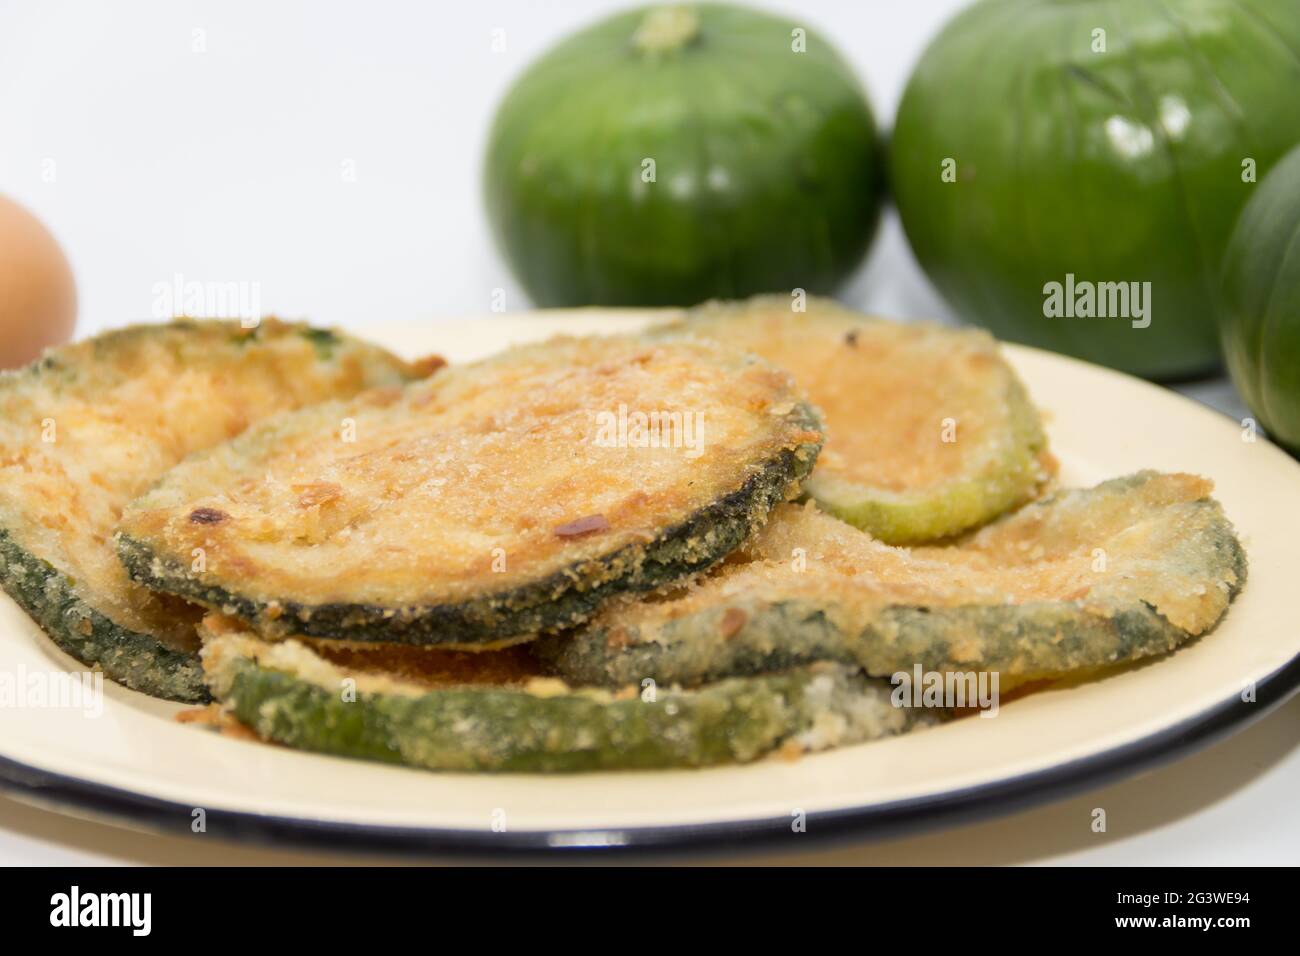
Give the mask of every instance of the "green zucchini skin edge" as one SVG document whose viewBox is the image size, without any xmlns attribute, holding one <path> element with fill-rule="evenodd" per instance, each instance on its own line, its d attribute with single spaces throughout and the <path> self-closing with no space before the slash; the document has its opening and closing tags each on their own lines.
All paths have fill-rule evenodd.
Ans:
<svg viewBox="0 0 1300 956">
<path fill-rule="evenodd" d="M 693 683 L 733 676 L 759 674 L 822 660 L 862 667 L 871 676 L 884 677 L 921 665 L 923 671 L 981 670 L 1026 680 L 1054 677 L 1066 672 L 1117 665 L 1170 652 L 1193 637 L 1144 602 L 1106 616 L 1066 602 L 940 607 L 896 606 L 884 608 L 872 619 L 847 625 L 835 621 L 833 610 L 807 601 L 764 601 L 760 599 L 736 600 L 667 622 L 649 635 L 628 626 L 613 650 L 607 629 L 594 627 L 575 633 L 544 637 L 533 648 L 552 673 L 567 680 L 600 686 L 620 685 L 649 678 L 659 682 Z M 1247 580 L 1247 557 L 1225 520 L 1215 543 L 1214 563 L 1228 573 L 1230 599 L 1237 595 Z M 744 626 L 727 637 L 722 618 L 732 608 L 746 614 Z"/>
<path fill-rule="evenodd" d="M 120 533 L 116 539 L 118 553 L 132 579 L 148 587 L 176 595 L 247 621 L 262 634 L 282 636 L 296 633 L 312 637 L 425 645 L 447 644 L 459 646 L 500 643 L 517 637 L 574 626 L 590 618 L 608 599 L 618 594 L 650 591 L 715 565 L 762 526 L 773 508 L 787 498 L 812 470 L 821 442 L 785 449 L 766 462 L 736 490 L 704 507 L 648 544 L 628 545 L 598 559 L 573 565 L 505 593 L 491 594 L 463 602 L 395 608 L 360 604 L 305 605 L 291 600 L 260 602 L 194 578 L 187 566 L 159 557 L 146 543 Z M 821 420 L 810 406 L 800 404 L 792 420 L 808 430 L 821 432 Z"/>
<path fill-rule="evenodd" d="M 823 474 L 813 474 L 804 485 L 804 497 L 814 499 L 823 509 L 889 545 L 904 546 L 937 542 L 987 524 L 1012 508 L 1034 499 L 1047 479 L 1039 457 L 1049 446 L 1037 409 L 1015 371 L 1009 367 L 1006 386 L 998 400 L 1010 410 L 1009 447 L 1002 455 L 985 454 L 978 468 L 931 487 L 894 491 Z M 693 308 L 681 320 L 649 329 L 646 336 L 655 340 L 699 336 L 734 345 L 727 333 L 730 323 L 744 323 L 748 309 L 764 310 L 779 305 L 788 308 L 788 298 L 782 295 L 758 295 L 733 303 L 710 302 Z M 895 322 L 849 311 L 834 301 L 813 296 L 801 318 L 811 336 L 820 333 L 815 320 L 824 312 L 833 323 L 851 315 L 863 328 Z M 774 355 L 769 358 L 776 364 L 782 364 Z"/>
<path fill-rule="evenodd" d="M 1013 449 L 1000 459 L 988 461 L 982 472 L 933 489 L 917 490 L 898 496 L 882 496 L 877 489 L 846 482 L 822 482 L 814 476 L 806 485 L 806 494 L 831 513 L 888 544 L 900 546 L 934 542 L 980 527 L 1015 507 L 1032 499 L 1044 480 L 1037 456 L 1048 447 L 1038 414 L 1022 384 L 1013 379 L 1004 398 L 1012 413 Z"/>
<path fill-rule="evenodd" d="M 358 693 L 354 701 L 345 701 L 340 688 L 331 688 L 239 656 L 209 674 L 213 689 L 228 711 L 266 739 L 304 750 L 442 771 L 569 773 L 590 771 L 685 768 L 754 761 L 828 722 L 833 726 L 830 738 L 807 746 L 843 745 L 895 734 L 938 721 L 940 711 L 894 707 L 889 686 L 851 669 L 822 665 L 764 677 L 727 680 L 693 691 L 658 689 L 652 702 L 639 697 L 617 700 L 581 692 L 539 697 L 520 689 L 439 689 L 420 694 Z"/>
<path fill-rule="evenodd" d="M 100 669 L 108 679 L 144 694 L 184 703 L 206 703 L 212 701 L 197 652 L 169 646 L 154 635 L 120 625 L 77 595 L 71 578 L 17 543 L 11 530 L 0 526 L 0 586 L 42 629 L 59 648 L 86 665 Z M 98 353 L 123 348 L 154 336 L 201 333 L 222 321 L 182 318 L 161 325 L 139 324 L 110 330 L 87 341 Z M 54 348 L 23 368 L 0 373 L 0 384 L 67 375 L 66 359 Z M 336 348 L 359 343 L 328 328 L 286 324 L 286 333 L 309 340 L 321 362 L 332 360 Z M 239 347 L 257 342 L 261 329 L 246 330 L 231 324 L 231 341 Z M 361 345 L 365 352 L 388 356 L 375 346 Z"/>
<path fill-rule="evenodd" d="M 612 653 L 605 649 L 608 634 L 600 629 L 569 638 L 555 637 L 540 641 L 536 651 L 558 677 L 600 686 L 615 686 L 648 678 L 661 682 L 695 683 L 730 677 L 761 674 L 824 660 L 863 667 L 871 676 L 886 677 L 921 666 L 924 671 L 980 670 L 1033 679 L 1076 670 L 1120 664 L 1172 651 L 1191 637 L 1144 604 L 1105 618 L 1062 604 L 1045 603 L 1015 606 L 965 606 L 952 608 L 890 607 L 859 631 L 845 631 L 833 622 L 826 609 L 807 602 L 779 602 L 763 605 L 731 601 L 726 607 L 741 609 L 749 618 L 740 631 L 729 638 L 722 637 L 723 606 L 671 622 L 652 639 Z M 984 648 L 980 657 L 969 661 L 951 652 L 954 646 L 974 639 Z"/>
<path fill-rule="evenodd" d="M 6 529 L 0 528 L 0 585 L 61 649 L 85 664 L 97 667 L 113 680 L 129 688 L 154 696 L 185 703 L 203 703 L 211 701 L 197 653 L 168 647 L 153 636 L 122 627 L 77 597 L 67 576 L 18 546 Z"/>
</svg>

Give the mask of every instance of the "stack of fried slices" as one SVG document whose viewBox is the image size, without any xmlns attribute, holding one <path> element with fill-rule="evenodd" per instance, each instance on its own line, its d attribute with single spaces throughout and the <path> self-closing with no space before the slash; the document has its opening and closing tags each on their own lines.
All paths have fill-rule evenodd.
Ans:
<svg viewBox="0 0 1300 956">
<path fill-rule="evenodd" d="M 883 322 L 813 299 L 802 312 L 776 297 L 706 306 L 641 335 L 549 340 L 464 366 L 408 365 L 374 347 L 328 331 L 268 321 L 252 332 L 216 322 L 133 328 L 52 352 L 31 368 L 0 378 L 0 580 L 63 650 L 132 688 L 174 700 L 217 700 L 220 713 L 269 740 L 310 750 L 436 769 L 539 772 L 705 766 L 868 741 L 961 716 L 952 706 L 899 706 L 898 675 L 996 673 L 1003 691 L 1085 676 L 1170 650 L 1213 627 L 1245 580 L 1245 556 L 1204 478 L 1142 471 L 1088 489 L 1059 490 L 1037 411 L 993 341 L 985 333 Z"/>
</svg>

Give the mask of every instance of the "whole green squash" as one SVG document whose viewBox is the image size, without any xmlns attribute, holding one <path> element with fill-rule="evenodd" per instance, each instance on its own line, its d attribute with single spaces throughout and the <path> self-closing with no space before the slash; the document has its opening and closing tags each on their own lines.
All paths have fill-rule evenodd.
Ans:
<svg viewBox="0 0 1300 956">
<path fill-rule="evenodd" d="M 1300 455 L 1300 147 L 1268 174 L 1243 210 L 1231 238 L 1225 258 L 1221 328 L 1224 350 L 1232 380 L 1257 419 L 1278 443 Z"/>
<path fill-rule="evenodd" d="M 1300 3 L 1295 0 L 981 0 L 957 16 L 929 46 L 908 84 L 897 117 L 891 165 L 895 197 L 912 248 L 927 273 L 957 312 L 1002 336 L 1166 380 L 1207 372 L 1219 364 L 1214 303 L 1224 247 L 1237 214 L 1262 174 L 1300 139 Z"/>
<path fill-rule="evenodd" d="M 485 174 L 486 203 L 495 238 L 529 297 L 539 306 L 691 304 L 705 299 L 801 288 L 810 293 L 831 292 L 860 263 L 877 228 L 884 162 L 870 108 L 852 71 L 824 39 L 796 23 L 733 6 L 702 4 L 634 10 L 611 17 L 565 40 L 524 71 L 503 100 L 488 138 Z"/>
</svg>

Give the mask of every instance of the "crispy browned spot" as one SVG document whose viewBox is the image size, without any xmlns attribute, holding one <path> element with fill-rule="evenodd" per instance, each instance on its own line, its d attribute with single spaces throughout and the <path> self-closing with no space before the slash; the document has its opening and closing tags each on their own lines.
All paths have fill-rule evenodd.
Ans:
<svg viewBox="0 0 1300 956">
<path fill-rule="evenodd" d="M 746 614 L 742 609 L 734 607 L 728 607 L 724 613 L 720 625 L 721 637 L 728 638 L 732 637 L 742 629 L 748 619 Z"/>
<path fill-rule="evenodd" d="M 293 485 L 294 490 L 299 493 L 298 502 L 299 506 L 303 508 L 315 507 L 340 497 L 343 493 L 340 484 L 324 481 L 316 481 L 310 483 Z"/>
<path fill-rule="evenodd" d="M 385 407 L 394 403 L 402 397 L 403 391 L 400 387 L 383 387 L 370 390 L 359 396 L 358 400 L 375 407 Z"/>
<path fill-rule="evenodd" d="M 446 359 L 440 355 L 432 354 L 415 360 L 411 364 L 412 370 L 418 375 L 422 377 L 427 377 L 448 364 Z"/>
<path fill-rule="evenodd" d="M 262 740 L 253 730 L 226 711 L 217 702 L 205 706 L 187 709 L 177 713 L 174 718 L 178 723 L 209 727 L 223 735 L 236 739 L 254 741 Z"/>
<path fill-rule="evenodd" d="M 557 536 L 563 538 L 575 538 L 607 530 L 611 527 L 603 514 L 595 514 L 575 519 L 558 526 L 554 529 Z"/>
<path fill-rule="evenodd" d="M 200 507 L 192 510 L 189 516 L 189 521 L 194 524 L 209 525 L 213 525 L 220 524 L 228 518 L 228 515 L 220 510 L 208 507 Z"/>
</svg>

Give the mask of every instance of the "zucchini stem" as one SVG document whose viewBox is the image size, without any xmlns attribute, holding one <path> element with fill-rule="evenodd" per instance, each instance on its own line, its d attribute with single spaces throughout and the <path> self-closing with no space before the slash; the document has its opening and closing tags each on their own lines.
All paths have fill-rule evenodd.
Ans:
<svg viewBox="0 0 1300 956">
<path fill-rule="evenodd" d="M 695 41 L 699 34 L 699 18 L 694 10 L 685 6 L 665 6 L 652 8 L 646 15 L 633 36 L 633 44 L 640 52 L 651 55 L 662 55 L 676 52 Z"/>
</svg>

